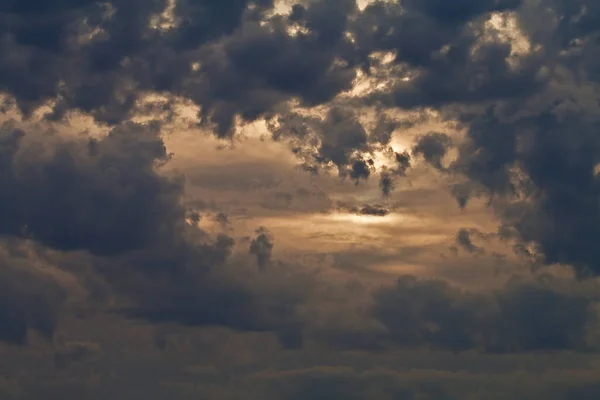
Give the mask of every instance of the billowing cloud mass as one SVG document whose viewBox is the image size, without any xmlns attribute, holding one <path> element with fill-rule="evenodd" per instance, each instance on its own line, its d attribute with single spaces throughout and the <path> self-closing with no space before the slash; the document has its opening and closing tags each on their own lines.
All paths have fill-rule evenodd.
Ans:
<svg viewBox="0 0 600 400">
<path fill-rule="evenodd" d="M 142 398 L 281 399 L 336 398 L 410 399 L 599 398 L 597 371 L 600 243 L 600 5 L 590 0 L 61 0 L 0 0 L 0 354 L 0 398 Z"/>
<path fill-rule="evenodd" d="M 144 247 L 174 234 L 183 224 L 183 210 L 180 200 L 182 187 L 180 182 L 159 176 L 154 168 L 167 161 L 169 156 L 158 134 L 158 127 L 145 127 L 129 123 L 117 127 L 101 140 L 94 139 L 69 141 L 56 136 L 51 132 L 26 132 L 7 122 L 0 129 L 2 148 L 2 164 L 1 181 L 3 188 L 0 209 L 3 217 L 0 230 L 1 234 L 29 238 L 56 249 L 68 251 L 85 250 L 98 255 L 112 255 Z"/>
</svg>

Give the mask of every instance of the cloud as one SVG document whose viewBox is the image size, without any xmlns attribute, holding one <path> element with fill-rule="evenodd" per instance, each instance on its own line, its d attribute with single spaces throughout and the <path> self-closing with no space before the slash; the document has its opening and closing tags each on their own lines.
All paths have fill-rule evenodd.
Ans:
<svg viewBox="0 0 600 400">
<path fill-rule="evenodd" d="M 154 168 L 170 159 L 156 127 L 145 127 L 129 123 L 117 127 L 101 140 L 90 139 L 66 140 L 50 133 L 21 130 L 8 121 L 0 129 L 3 168 L 0 179 L 5 189 L 0 198 L 0 212 L 3 216 L 0 228 L 1 234 L 33 239 L 55 249 L 68 251 L 85 250 L 98 255 L 113 255 L 143 247 L 167 237 L 181 227 L 183 209 L 180 200 L 182 189 L 181 182 L 160 176 Z"/>
<path fill-rule="evenodd" d="M 597 189 L 596 165 L 600 162 L 598 141 L 594 133 L 600 110 L 591 99 L 597 94 L 597 79 L 591 74 L 582 81 L 575 77 L 587 70 L 589 59 L 581 54 L 590 54 L 588 35 L 593 35 L 592 31 L 581 29 L 581 21 L 595 16 L 583 1 L 574 9 L 559 1 L 552 2 L 546 12 L 563 22 L 552 27 L 555 37 L 552 43 L 548 42 L 543 29 L 531 15 L 534 6 L 530 4 L 517 17 L 533 46 L 543 46 L 544 59 L 539 61 L 539 70 L 544 72 L 544 84 L 533 90 L 513 90 L 504 98 L 489 98 L 484 107 L 468 108 L 463 106 L 457 114 L 466 132 L 466 140 L 459 145 L 459 158 L 449 169 L 468 180 L 455 187 L 455 194 L 461 206 L 465 206 L 470 197 L 486 197 L 503 224 L 502 234 L 519 242 L 521 248 L 527 248 L 536 253 L 548 264 L 561 263 L 572 265 L 582 276 L 598 272 L 598 255 L 594 241 L 598 234 L 596 224 L 598 208 L 594 200 Z M 578 34 L 578 43 L 566 44 Z M 575 9 L 581 11 L 581 19 L 575 18 Z M 516 71 L 528 71 L 522 65 Z M 508 56 L 503 56 L 504 63 L 508 63 Z"/>
<path fill-rule="evenodd" d="M 371 153 L 380 139 L 377 135 L 371 136 L 366 130 L 355 111 L 351 108 L 344 106 L 332 106 L 324 118 L 292 112 L 277 117 L 276 121 L 271 123 L 271 131 L 275 140 L 287 139 L 291 141 L 294 153 L 299 157 L 309 170 L 318 171 L 322 169 L 328 170 L 335 167 L 341 177 L 349 177 L 354 180 L 367 179 L 371 173 L 373 161 L 363 159 L 363 153 Z M 372 143 L 373 139 L 377 143 Z"/>
<path fill-rule="evenodd" d="M 101 350 L 100 345 L 93 343 L 67 342 L 63 339 L 59 339 L 59 342 L 54 354 L 54 362 L 56 367 L 60 369 L 67 369 L 85 362 L 89 362 L 92 357 L 97 357 Z"/>
<path fill-rule="evenodd" d="M 1 288 L 0 301 L 0 341 L 11 344 L 22 346 L 28 344 L 30 332 L 36 332 L 43 338 L 48 341 L 52 340 L 66 297 L 66 291 L 52 279 L 28 268 L 28 259 L 12 259 L 3 257 L 0 272 L 0 284 Z"/>
<path fill-rule="evenodd" d="M 183 203 L 183 180 L 160 173 L 160 167 L 170 159 L 156 126 L 126 123 L 113 129 L 105 136 L 95 139 L 67 136 L 35 129 L 19 129 L 14 121 L 2 125 L 0 138 L 3 166 L 0 179 L 4 189 L 0 198 L 0 213 L 5 216 L 0 224 L 0 232 L 8 238 L 32 240 L 42 246 L 65 254 L 54 259 L 85 285 L 94 283 L 96 279 L 86 279 L 89 273 L 98 274 L 106 283 L 90 290 L 108 290 L 107 294 L 98 298 L 100 309 L 115 311 L 131 318 L 159 324 L 172 322 L 187 326 L 222 325 L 241 330 L 262 331 L 282 331 L 294 317 L 293 304 L 277 293 L 267 294 L 248 284 L 236 281 L 235 274 L 217 268 L 227 263 L 235 241 L 224 234 L 213 235 L 199 228 L 199 214 L 188 210 Z M 50 338 L 58 319 L 59 296 L 46 293 L 51 290 L 35 279 L 23 284 L 9 275 L 5 282 L 6 341 L 18 343 L 25 342 L 28 329 L 37 330 Z M 249 251 L 256 256 L 262 269 L 269 263 L 273 241 L 267 231 L 260 230 Z"/>
<path fill-rule="evenodd" d="M 460 229 L 458 233 L 457 232 L 456 242 L 459 247 L 465 250 L 470 253 L 483 253 L 484 249 L 474 244 L 471 238 L 471 232 L 465 229 Z"/>
<path fill-rule="evenodd" d="M 367 204 L 359 207 L 347 205 L 343 203 L 336 205 L 340 210 L 348 213 L 365 216 L 371 216 L 384 217 L 388 215 L 392 210 L 388 207 L 376 204 Z"/>
<path fill-rule="evenodd" d="M 400 153 L 394 151 L 393 157 L 395 162 L 395 166 L 391 168 L 384 166 L 380 173 L 380 187 L 384 196 L 389 197 L 396 185 L 397 178 L 406 176 L 407 170 L 412 166 L 412 159 L 407 150 Z"/>
<path fill-rule="evenodd" d="M 419 137 L 417 142 L 413 148 L 413 154 L 422 156 L 426 162 L 430 164 L 438 170 L 443 171 L 444 169 L 442 162 L 448 151 L 449 147 L 451 147 L 453 143 L 451 138 L 446 134 L 438 132 L 431 132 Z"/>
<path fill-rule="evenodd" d="M 357 9 L 354 2 L 311 1 L 295 7 L 291 16 L 267 15 L 274 5 L 272 0 L 240 1 L 224 9 L 220 2 L 177 1 L 171 9 L 167 0 L 135 1 L 112 0 L 107 2 L 84 0 L 39 7 L 39 2 L 18 6 L 13 2 L 5 4 L 0 12 L 3 23 L 1 47 L 4 56 L 0 68 L 2 77 L 0 88 L 14 97 L 21 111 L 28 115 L 38 106 L 50 100 L 55 102 L 48 117 L 55 120 L 65 118 L 70 110 L 79 110 L 90 114 L 99 122 L 118 124 L 138 113 L 140 102 L 150 92 L 186 97 L 202 107 L 198 122 L 213 129 L 219 137 L 232 136 L 236 117 L 250 122 L 272 111 L 283 102 L 296 97 L 311 105 L 327 102 L 341 92 L 351 88 L 355 73 L 350 65 L 344 66 L 336 62 L 349 44 L 344 34 L 349 17 Z M 166 29 L 155 26 L 160 18 L 170 20 Z M 293 27 L 303 32 L 296 36 L 290 32 Z"/>
<path fill-rule="evenodd" d="M 406 276 L 399 279 L 395 286 L 383 289 L 375 294 L 375 302 L 372 310 L 373 316 L 388 329 L 391 341 L 405 347 L 424 346 L 452 350 L 480 349 L 492 352 L 516 352 L 544 350 L 581 349 L 585 347 L 586 332 L 594 323 L 590 309 L 591 301 L 582 295 L 563 292 L 534 283 L 510 283 L 502 290 L 484 294 L 465 292 L 440 280 L 421 280 L 411 276 Z"/>
<path fill-rule="evenodd" d="M 273 242 L 273 238 L 270 232 L 266 228 L 262 227 L 256 230 L 257 236 L 251 241 L 249 249 L 249 253 L 256 256 L 257 263 L 260 268 L 263 269 L 271 262 L 271 258 L 272 252 L 274 246 Z"/>
<path fill-rule="evenodd" d="M 586 286 L 596 282 L 518 281 L 497 287 L 505 276 L 526 267 L 494 264 L 490 259 L 504 257 L 485 241 L 493 235 L 458 226 L 489 226 L 497 220 L 468 212 L 467 206 L 487 204 L 501 225 L 494 238 L 539 262 L 572 266 L 581 279 L 600 272 L 599 138 L 598 7 L 592 0 L 434 0 L 376 1 L 360 8 L 354 0 L 310 0 L 284 5 L 272 1 L 71 0 L 56 2 L 25 0 L 0 3 L 0 93 L 14 100 L 25 119 L 45 113 L 43 125 L 9 122 L 0 126 L 0 236 L 6 241 L 29 242 L 43 250 L 31 257 L 7 256 L 0 271 L 0 342 L 24 346 L 33 333 L 48 339 L 81 308 L 151 325 L 186 327 L 195 333 L 225 326 L 252 361 L 228 366 L 227 378 L 212 380 L 215 387 L 225 382 L 244 392 L 235 375 L 268 364 L 272 370 L 258 398 L 463 398 L 461 390 L 438 385 L 433 377 L 399 389 L 399 374 L 335 369 L 291 370 L 320 351 L 350 358 L 344 350 L 362 350 L 364 362 L 381 350 L 443 355 L 447 351 L 486 357 L 562 351 L 576 357 L 595 348 L 597 293 Z M 166 123 L 183 130 L 179 114 L 191 113 L 192 126 L 237 144 L 241 126 L 260 121 L 253 129 L 271 134 L 271 148 L 287 146 L 309 174 L 300 182 L 278 155 L 263 164 L 237 164 L 219 152 L 210 164 L 194 153 L 195 169 L 188 168 L 187 181 L 165 166 L 172 158 L 161 136 Z M 237 248 L 234 239 L 263 224 L 276 232 L 278 248 L 318 246 L 315 259 L 299 264 L 273 258 L 274 236 L 262 227 Z M 68 371 L 94 360 L 86 339 L 54 348 L 54 366 Z M 107 133 L 93 138 L 62 133 L 77 114 L 93 118 Z M 463 289 L 441 280 L 404 276 L 392 286 L 378 287 L 399 271 L 464 279 L 463 285 L 488 280 L 480 288 Z M 252 345 L 277 338 L 281 359 L 252 355 Z M 556 396 L 597 396 L 597 386 L 582 381 L 581 387 L 557 388 Z M 444 197 L 431 187 L 448 186 L 459 204 L 454 225 Z M 363 224 L 316 215 L 327 210 L 366 216 Z M 221 199 L 187 199 L 195 187 L 205 197 L 234 197 L 235 211 L 222 206 Z M 392 193 L 400 180 L 415 172 L 415 190 Z M 440 256 L 450 241 L 466 252 L 451 259 Z M 375 176 L 384 195 L 399 201 L 381 205 Z M 72 290 L 85 290 L 88 297 L 74 304 Z M 294 214 L 295 231 L 285 234 L 287 218 Z M 342 178 L 336 185 L 322 177 L 332 171 Z M 486 396 L 491 386 L 482 385 L 471 397 Z M 428 171 L 412 158 L 421 158 L 440 173 Z M 344 286 L 349 276 L 361 278 L 361 284 Z M 141 124 L 131 122 L 141 117 L 163 121 Z M 335 246 L 331 264 L 323 254 Z M 232 217 L 246 209 L 243 223 Z M 542 397 L 544 389 L 523 398 Z M 439 218 L 425 219 L 423 209 Z"/>
</svg>

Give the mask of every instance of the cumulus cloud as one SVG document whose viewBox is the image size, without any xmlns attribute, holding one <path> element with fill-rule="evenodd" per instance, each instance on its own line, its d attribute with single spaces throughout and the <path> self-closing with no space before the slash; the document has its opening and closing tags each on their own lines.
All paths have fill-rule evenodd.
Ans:
<svg viewBox="0 0 600 400">
<path fill-rule="evenodd" d="M 258 294 L 224 276 L 216 267 L 225 263 L 234 244 L 233 239 L 223 234 L 211 235 L 198 227 L 199 217 L 193 218 L 183 204 L 183 182 L 178 178 L 170 178 L 159 172 L 160 166 L 170 159 L 156 126 L 126 123 L 115 128 L 99 139 L 71 138 L 34 129 L 22 130 L 10 121 L 2 126 L 2 162 L 4 166 L 0 178 L 5 189 L 0 200 L 0 211 L 4 217 L 0 225 L 0 232 L 7 237 L 33 240 L 43 246 L 67 253 L 84 253 L 80 261 L 92 265 L 94 271 L 105 279 L 111 296 L 117 296 L 117 310 L 127 316 L 155 323 L 176 322 L 186 325 L 223 325 L 242 330 L 278 330 L 279 319 L 272 314 L 269 304 L 276 300 Z M 51 336 L 58 317 L 54 313 L 58 297 L 44 294 L 48 289 L 31 281 L 26 286 L 5 279 L 6 317 L 20 319 L 7 321 L 6 341 L 24 342 L 27 328 Z M 272 244 L 266 231 L 261 231 L 251 248 L 262 268 L 269 262 Z M 75 274 L 85 275 L 74 268 L 68 268 Z"/>
<path fill-rule="evenodd" d="M 273 238 L 270 232 L 266 228 L 262 227 L 256 230 L 257 236 L 251 241 L 249 249 L 249 253 L 255 256 L 257 261 L 258 265 L 261 269 L 266 267 L 271 261 L 271 257 L 273 248 L 274 247 Z"/>
<path fill-rule="evenodd" d="M 33 239 L 54 248 L 67 251 L 85 250 L 98 255 L 112 255 L 144 247 L 170 235 L 182 226 L 182 208 L 180 201 L 182 190 L 181 182 L 162 177 L 154 169 L 168 160 L 169 155 L 159 136 L 157 127 L 145 127 L 129 123 L 117 127 L 101 140 L 66 140 L 49 132 L 26 132 L 8 121 L 0 129 L 3 168 L 0 179 L 4 188 L 0 201 L 0 211 L 3 217 L 0 227 L 1 234 Z"/>
</svg>

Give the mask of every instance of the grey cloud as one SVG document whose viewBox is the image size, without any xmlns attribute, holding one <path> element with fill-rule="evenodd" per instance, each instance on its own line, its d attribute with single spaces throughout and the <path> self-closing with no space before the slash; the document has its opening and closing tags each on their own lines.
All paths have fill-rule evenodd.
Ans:
<svg viewBox="0 0 600 400">
<path fill-rule="evenodd" d="M 383 151 L 393 159 L 393 167 L 382 167 L 380 184 L 384 193 L 389 194 L 397 177 L 404 176 L 411 165 L 411 158 L 407 152 L 394 153 L 390 146 L 391 134 L 401 123 L 380 112 L 373 126 L 369 126 L 360 120 L 360 114 L 352 105 L 341 103 L 330 106 L 325 116 L 319 117 L 289 110 L 272 119 L 268 125 L 275 141 L 288 140 L 294 154 L 300 159 L 305 169 L 314 172 L 336 170 L 341 178 L 351 178 L 357 184 L 362 180 L 368 179 L 376 170 L 373 158 L 375 151 Z"/>
<path fill-rule="evenodd" d="M 180 204 L 182 183 L 159 176 L 155 169 L 159 163 L 167 161 L 169 157 L 156 128 L 127 124 L 116 128 L 106 137 L 98 141 L 94 140 L 65 141 L 48 133 L 25 132 L 9 122 L 0 127 L 3 169 L 0 179 L 5 189 L 0 197 L 0 212 L 3 216 L 0 228 L 2 234 L 34 239 L 53 248 L 64 250 L 87 250 L 95 254 L 105 255 L 115 254 L 145 246 L 170 234 L 181 224 L 182 208 Z"/>
<path fill-rule="evenodd" d="M 389 330 L 390 339 L 399 345 L 408 347 L 423 346 L 453 350 L 481 349 L 492 352 L 516 352 L 542 350 L 583 349 L 586 345 L 586 331 L 595 324 L 590 309 L 591 301 L 582 295 L 567 293 L 535 283 L 510 283 L 503 289 L 494 293 L 480 294 L 465 292 L 453 287 L 441 280 L 420 280 L 408 275 L 399 279 L 395 286 L 383 289 L 375 295 L 375 304 L 371 313 Z"/>
<path fill-rule="evenodd" d="M 60 369 L 67 369 L 85 362 L 89 362 L 89 360 L 99 355 L 101 351 L 101 347 L 95 343 L 67 342 L 61 338 L 55 350 L 54 359 L 55 366 Z"/>
<path fill-rule="evenodd" d="M 344 203 L 338 203 L 336 208 L 342 211 L 353 214 L 367 216 L 373 216 L 384 217 L 391 213 L 393 210 L 392 208 L 376 204 L 366 204 L 362 206 L 354 206 L 348 205 Z"/>
<path fill-rule="evenodd" d="M 258 266 L 263 270 L 271 261 L 272 250 L 274 246 L 272 235 L 266 228 L 262 227 L 256 230 L 257 236 L 251 241 L 249 249 L 249 253 L 255 255 L 257 260 Z"/>
<path fill-rule="evenodd" d="M 581 27 L 597 17 L 596 8 L 587 2 L 571 3 L 558 1 L 546 3 L 548 17 L 560 22 L 543 27 L 532 15 L 534 8 L 525 9 L 521 15 L 521 23 L 535 45 L 545 46 L 547 84 L 536 93 L 516 93 L 511 98 L 489 104 L 485 111 L 465 109 L 460 115 L 467 132 L 467 140 L 459 146 L 459 159 L 452 167 L 454 171 L 469 178 L 458 193 L 463 206 L 470 196 L 487 197 L 503 224 L 501 231 L 505 237 L 515 239 L 522 249 L 535 249 L 547 264 L 560 263 L 573 265 L 580 275 L 596 274 L 598 270 L 596 239 L 599 233 L 595 226 L 599 210 L 594 199 L 597 194 L 597 176 L 595 168 L 600 160 L 598 142 L 595 133 L 600 113 L 594 99 L 598 92 L 597 81 L 593 74 L 587 74 L 588 63 L 595 53 L 592 37 L 593 29 Z M 544 29 L 551 30 L 551 41 Z"/>
<path fill-rule="evenodd" d="M 460 229 L 456 237 L 456 242 L 459 247 L 465 250 L 470 253 L 484 253 L 484 248 L 480 247 L 473 243 L 471 236 L 472 236 L 471 232 L 465 229 Z"/>
<path fill-rule="evenodd" d="M 458 5 L 435 1 L 394 3 L 375 2 L 366 7 L 359 18 L 353 19 L 349 29 L 355 41 L 354 57 L 367 74 L 377 75 L 381 72 L 387 88 L 363 100 L 368 104 L 405 109 L 435 108 L 446 118 L 457 120 L 467 134 L 465 143 L 455 143 L 460 157 L 447 169 L 455 176 L 467 177 L 466 181 L 453 181 L 453 192 L 461 207 L 465 207 L 472 196 L 486 197 L 503 223 L 502 235 L 518 241 L 522 248 L 535 248 L 548 264 L 561 263 L 573 265 L 580 275 L 596 274 L 599 269 L 597 247 L 597 166 L 600 161 L 595 133 L 600 112 L 594 99 L 598 96 L 597 50 L 595 22 L 599 15 L 597 6 L 591 1 L 566 2 L 550 0 L 541 2 L 528 1 L 484 2 L 465 1 Z M 518 56 L 511 55 L 514 43 L 482 38 L 485 20 L 495 11 L 511 11 L 528 37 L 532 50 Z M 439 169 L 445 169 L 441 161 L 452 144 L 446 136 L 427 134 L 417 141 L 414 152 Z M 392 52 L 395 61 L 382 72 L 371 56 L 375 51 Z M 388 195 L 394 186 L 393 174 L 383 170 L 380 182 L 384 195 Z"/>
<path fill-rule="evenodd" d="M 395 188 L 398 177 L 404 177 L 412 164 L 412 159 L 410 155 L 407 151 L 400 153 L 394 153 L 395 165 L 393 168 L 384 167 L 380 173 L 380 187 L 384 196 L 386 197 L 390 196 L 394 188 Z"/>
<path fill-rule="evenodd" d="M 389 145 L 396 123 L 381 116 L 374 128 L 362 125 L 357 108 L 363 105 L 408 109 L 436 108 L 444 118 L 458 118 L 467 140 L 456 144 L 460 156 L 448 171 L 467 180 L 452 188 L 462 208 L 472 196 L 485 196 L 503 222 L 502 237 L 516 240 L 518 249 L 541 252 L 547 263 L 573 264 L 581 276 L 600 271 L 598 180 L 599 149 L 597 33 L 598 7 L 592 0 L 502 1 L 436 1 L 374 2 L 360 13 L 353 1 L 314 0 L 295 6 L 292 15 L 267 17 L 273 2 L 178 1 L 174 11 L 179 24 L 164 32 L 149 28 L 149 20 L 165 8 L 166 1 L 111 1 L 108 6 L 89 1 L 3 3 L 0 7 L 0 90 L 11 94 L 26 115 L 46 100 L 58 99 L 50 118 L 61 119 L 72 109 L 89 113 L 99 121 L 117 125 L 107 137 L 93 141 L 26 132 L 9 123 L 0 128 L 0 234 L 29 239 L 58 250 L 88 252 L 95 266 L 124 304 L 123 313 L 150 322 L 178 322 L 185 325 L 224 325 L 243 330 L 275 330 L 288 347 L 302 347 L 301 327 L 293 317 L 296 300 L 258 292 L 233 282 L 217 268 L 225 264 L 234 243 L 226 236 L 214 237 L 187 223 L 181 197 L 184 183 L 160 175 L 156 166 L 170 159 L 156 128 L 122 122 L 137 112 L 138 101 L 147 91 L 186 97 L 202 107 L 199 122 L 213 128 L 219 137 L 231 137 L 236 117 L 245 122 L 268 116 L 275 140 L 287 140 L 309 171 L 335 169 L 343 176 L 359 182 L 375 172 L 370 154 Z M 443 283 L 403 278 L 395 287 L 378 292 L 373 314 L 389 331 L 388 339 L 403 345 L 498 351 L 581 349 L 591 300 L 538 285 L 512 285 L 500 291 L 478 295 L 462 292 Z M 56 323 L 55 294 L 37 296 L 38 288 L 22 288 L 6 279 L 4 340 L 21 344 L 28 328 L 50 337 Z M 519 57 L 516 67 L 511 61 L 511 45 L 497 41 L 482 41 L 483 20 L 499 9 L 514 11 L 536 50 Z M 366 75 L 377 75 L 378 64 L 371 56 L 378 51 L 394 52 L 393 66 L 383 72 L 387 89 L 345 106 L 332 99 L 351 88 L 359 66 Z M 450 142 L 445 135 L 432 133 L 420 138 L 413 151 L 440 170 Z M 382 191 L 389 196 L 398 177 L 405 175 L 412 161 L 407 153 L 395 154 L 395 164 L 380 173 Z M 271 257 L 272 241 L 261 231 L 248 250 L 263 264 Z M 285 108 L 287 100 L 295 100 L 302 108 L 326 104 L 324 118 Z M 468 251 L 478 251 L 472 231 L 460 231 L 457 241 Z M 197 182 L 223 189 L 213 178 L 220 171 L 198 172 Z M 248 189 L 276 188 L 278 181 L 266 178 Z M 358 208 L 357 213 L 385 215 L 386 207 Z M 541 25 L 534 15 L 554 15 Z M 364 344 L 365 337 L 348 335 L 349 339 Z"/>
<path fill-rule="evenodd" d="M 445 5 L 437 1 L 431 2 L 410 2 L 406 4 L 375 2 L 366 9 L 354 28 L 359 49 L 370 55 L 374 50 L 395 52 L 395 63 L 404 66 L 387 77 L 392 87 L 387 91 L 375 94 L 373 100 L 405 108 L 438 107 L 454 103 L 475 104 L 484 101 L 525 95 L 536 91 L 544 83 L 536 77 L 541 66 L 540 61 L 534 56 L 524 59 L 519 68 L 513 69 L 506 60 L 510 53 L 510 45 L 497 42 L 483 43 L 479 42 L 482 18 L 493 11 L 517 9 L 521 1 L 506 2 L 502 7 L 494 2 Z M 475 43 L 481 43 L 478 50 L 474 55 L 472 50 Z M 410 80 L 402 80 L 407 76 L 412 76 Z"/>
<path fill-rule="evenodd" d="M 475 57 L 470 53 L 477 40 L 482 18 L 492 12 L 517 9 L 521 1 L 466 2 L 450 6 L 437 1 L 396 3 L 376 2 L 359 11 L 354 1 L 315 0 L 296 4 L 289 16 L 267 16 L 274 3 L 270 0 L 254 2 L 240 1 L 227 7 L 227 13 L 219 2 L 177 1 L 173 10 L 175 24 L 165 31 L 150 28 L 150 21 L 166 9 L 167 1 L 133 2 L 114 0 L 103 5 L 90 1 L 61 3 L 53 7 L 6 5 L 3 17 L 8 21 L 3 43 L 5 51 L 3 89 L 16 97 L 21 109 L 28 110 L 47 99 L 59 99 L 50 118 L 60 118 L 73 108 L 93 115 L 97 120 L 114 124 L 129 118 L 138 111 L 138 100 L 148 92 L 187 97 L 201 107 L 199 122 L 212 128 L 219 137 L 231 137 L 237 116 L 247 122 L 280 113 L 282 105 L 289 100 L 299 100 L 302 107 L 329 103 L 337 95 L 351 88 L 359 66 L 370 75 L 371 54 L 378 51 L 396 52 L 394 64 L 418 73 L 409 81 L 398 80 L 392 71 L 387 78 L 391 92 L 377 94 L 373 99 L 387 105 L 416 108 L 510 97 L 535 91 L 543 82 L 533 79 L 539 71 L 539 60 L 534 56 L 527 57 L 516 71 L 507 62 L 510 46 L 494 42 L 482 44 Z M 305 162 L 308 170 L 316 171 L 323 166 L 336 166 L 342 175 L 357 181 L 368 178 L 373 171 L 369 156 L 374 146 L 386 146 L 398 124 L 383 115 L 368 136 L 351 109 L 330 106 L 328 117 L 322 121 L 295 116 L 279 116 L 285 126 L 274 135 L 297 139 L 294 150 Z M 396 176 L 388 171 L 381 174 L 381 185 L 385 195 L 390 193 Z M 32 12 L 45 28 L 36 31 L 36 24 L 24 24 L 23 17 Z M 94 36 L 82 45 L 75 42 L 85 35 Z"/>
<path fill-rule="evenodd" d="M 414 146 L 412 151 L 414 155 L 421 155 L 424 159 L 427 162 L 437 169 L 441 171 L 445 169 L 442 162 L 447 153 L 449 148 L 453 145 L 453 141 L 447 134 L 436 132 L 431 132 L 419 137 L 417 142 Z"/>
<path fill-rule="evenodd" d="M 363 207 L 357 212 L 361 215 L 379 216 L 383 217 L 389 214 L 390 211 L 387 209 L 382 207 L 370 205 L 367 205 Z"/>
<path fill-rule="evenodd" d="M 292 112 L 279 116 L 271 129 L 275 140 L 287 139 L 291 141 L 294 153 L 301 158 L 306 165 L 315 170 L 337 167 L 340 176 L 350 176 L 354 179 L 367 178 L 370 174 L 370 168 L 366 161 L 362 159 L 361 154 L 371 150 L 368 133 L 359 120 L 354 110 L 347 107 L 337 106 L 330 109 L 324 119 L 314 116 L 305 116 L 298 113 Z"/>
<path fill-rule="evenodd" d="M 349 16 L 357 10 L 354 1 L 334 2 L 328 0 L 312 1 L 297 6 L 291 17 L 265 15 L 273 6 L 273 0 L 240 1 L 225 6 L 219 2 L 177 1 L 173 9 L 174 25 L 163 31 L 151 27 L 153 20 L 167 9 L 167 0 L 133 1 L 112 0 L 108 2 L 78 1 L 43 6 L 33 2 L 24 5 L 4 4 L 0 15 L 3 21 L 1 48 L 6 56 L 0 64 L 3 79 L 0 83 L 0 89 L 14 96 L 21 110 L 27 115 L 37 106 L 48 100 L 58 100 L 48 118 L 61 119 L 72 109 L 90 113 L 97 121 L 117 124 L 137 113 L 138 102 L 147 91 L 187 97 L 201 106 L 200 122 L 213 128 L 219 137 L 232 136 L 234 120 L 238 116 L 248 122 L 273 111 L 282 102 L 296 97 L 311 105 L 327 102 L 337 94 L 351 87 L 355 73 L 348 61 L 345 66 L 336 62 L 347 50 L 349 43 L 344 34 Z M 304 28 L 303 34 L 291 35 L 287 27 Z"/>
<path fill-rule="evenodd" d="M 225 325 L 237 330 L 280 331 L 295 314 L 283 298 L 258 292 L 250 286 L 235 282 L 235 275 L 227 275 L 218 268 L 226 263 L 235 242 L 226 235 L 212 235 L 197 227 L 197 211 L 190 213 L 183 203 L 183 181 L 159 173 L 159 167 L 170 159 L 156 127 L 129 123 L 119 126 L 100 139 L 68 138 L 47 132 L 18 129 L 13 122 L 2 126 L 1 147 L 3 167 L 0 178 L 5 189 L 0 197 L 0 211 L 4 217 L 0 226 L 2 234 L 10 238 L 31 239 L 41 245 L 65 253 L 57 261 L 86 284 L 86 264 L 105 280 L 108 294 L 99 298 L 116 300 L 115 306 L 103 305 L 131 318 L 154 323 L 173 322 L 188 326 L 207 325 Z M 50 290 L 25 277 L 14 280 L 10 276 L 2 281 L 7 287 L 3 292 L 7 322 L 4 340 L 21 343 L 26 339 L 26 330 L 31 329 L 50 337 L 58 320 L 59 297 L 45 293 Z M 267 232 L 261 230 L 250 248 L 263 268 L 269 260 L 272 243 Z M 83 263 L 78 269 L 71 264 Z"/>
<path fill-rule="evenodd" d="M 66 299 L 66 291 L 50 277 L 35 271 L 30 265 L 31 260 L 25 257 L 8 258 L 3 256 L 1 261 L 0 276 L 0 327 L 0 341 L 16 345 L 27 345 L 30 331 L 36 332 L 46 340 L 51 342 L 60 318 L 60 314 Z"/>
</svg>

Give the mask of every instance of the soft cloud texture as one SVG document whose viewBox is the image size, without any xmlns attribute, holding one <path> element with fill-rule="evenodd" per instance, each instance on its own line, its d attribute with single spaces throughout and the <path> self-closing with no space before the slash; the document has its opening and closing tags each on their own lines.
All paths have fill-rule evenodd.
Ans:
<svg viewBox="0 0 600 400">
<path fill-rule="evenodd" d="M 281 1 L 114 0 L 10 1 L 0 3 L 0 336 L 0 397 L 25 399 L 45 397 L 76 398 L 347 399 L 542 399 L 597 398 L 598 301 L 599 177 L 598 43 L 600 8 L 592 0 L 416 0 L 394 1 L 315 0 Z"/>
</svg>

